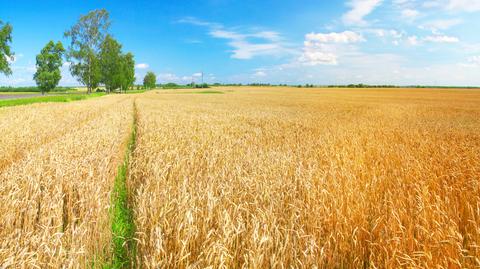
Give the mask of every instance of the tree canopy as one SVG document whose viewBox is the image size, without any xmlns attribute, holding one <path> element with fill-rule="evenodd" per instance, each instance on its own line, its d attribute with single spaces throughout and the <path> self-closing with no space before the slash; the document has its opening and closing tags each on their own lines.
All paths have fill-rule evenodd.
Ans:
<svg viewBox="0 0 480 269">
<path fill-rule="evenodd" d="M 111 36 L 107 35 L 101 45 L 101 50 L 99 56 L 101 75 L 101 81 L 105 86 L 107 93 L 117 89 L 124 91 L 128 90 L 134 84 L 135 78 L 135 65 L 134 58 L 132 53 L 122 54 L 122 45 Z"/>
<path fill-rule="evenodd" d="M 156 87 L 156 75 L 152 72 L 147 72 L 147 73 L 144 78 L 143 83 L 144 87 L 148 89 L 152 89 Z"/>
<path fill-rule="evenodd" d="M 125 93 L 129 88 L 134 86 L 135 78 L 135 63 L 133 54 L 129 52 L 129 53 L 126 54 L 122 56 L 122 60 L 121 83 L 121 88 Z"/>
<path fill-rule="evenodd" d="M 53 41 L 49 41 L 46 45 L 36 57 L 36 67 L 37 71 L 34 75 L 34 79 L 43 94 L 55 88 L 58 84 L 61 78 L 61 73 L 60 68 L 62 65 L 62 58 L 65 50 L 61 42 L 57 42 L 56 45 Z"/>
<path fill-rule="evenodd" d="M 11 25 L 7 23 L 5 25 L 0 19 L 0 73 L 4 73 L 5 75 L 9 75 L 12 73 L 11 69 L 9 65 L 9 60 L 13 59 L 14 54 L 11 50 L 10 44 L 12 41 L 12 31 L 13 29 Z"/>
<path fill-rule="evenodd" d="M 121 44 L 115 40 L 111 35 L 107 35 L 101 45 L 101 50 L 99 55 L 101 75 L 101 81 L 105 86 L 107 92 L 110 92 L 116 89 L 121 87 L 122 71 L 122 60 Z"/>
<path fill-rule="evenodd" d="M 77 78 L 80 83 L 86 85 L 89 93 L 100 84 L 101 76 L 100 66 L 98 57 L 101 47 L 101 45 L 107 35 L 110 24 L 109 14 L 105 9 L 90 11 L 87 15 L 81 16 L 77 23 L 64 33 L 64 36 L 71 39 L 67 54 L 67 58 L 70 63 L 70 69 L 73 76 Z"/>
</svg>

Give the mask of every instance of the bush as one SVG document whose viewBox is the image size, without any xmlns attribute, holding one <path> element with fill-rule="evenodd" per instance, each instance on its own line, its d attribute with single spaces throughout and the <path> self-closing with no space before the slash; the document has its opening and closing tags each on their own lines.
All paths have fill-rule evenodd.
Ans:
<svg viewBox="0 0 480 269">
<path fill-rule="evenodd" d="M 177 89 L 181 87 L 178 84 L 174 83 L 168 83 L 166 84 L 165 84 L 161 87 L 164 89 Z"/>
</svg>

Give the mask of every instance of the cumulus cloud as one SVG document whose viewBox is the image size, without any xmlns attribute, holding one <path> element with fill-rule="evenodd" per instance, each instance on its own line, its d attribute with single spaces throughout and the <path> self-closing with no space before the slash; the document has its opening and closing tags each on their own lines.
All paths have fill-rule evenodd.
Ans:
<svg viewBox="0 0 480 269">
<path fill-rule="evenodd" d="M 338 49 L 336 45 L 338 45 L 361 42 L 365 40 L 362 35 L 351 31 L 345 31 L 338 33 L 334 32 L 330 33 L 310 33 L 305 36 L 304 46 L 302 55 L 299 57 L 298 61 L 304 65 L 314 66 L 317 65 L 338 65 L 338 59 L 337 53 Z"/>
<path fill-rule="evenodd" d="M 433 36 L 428 36 L 423 39 L 428 42 L 439 43 L 458 43 L 459 41 L 460 40 L 456 37 L 449 36 L 443 35 L 431 35 Z"/>
<path fill-rule="evenodd" d="M 338 63 L 337 59 L 337 55 L 332 52 L 327 52 L 328 48 L 324 46 L 310 46 L 305 46 L 304 51 L 304 53 L 300 56 L 299 61 L 305 65 L 313 66 L 318 65 L 337 65 Z"/>
<path fill-rule="evenodd" d="M 140 63 L 135 66 L 137 69 L 145 69 L 149 68 L 149 65 L 146 63 Z"/>
<path fill-rule="evenodd" d="M 362 41 L 366 41 L 365 40 L 360 34 L 350 31 L 345 31 L 338 33 L 334 32 L 325 34 L 321 33 L 310 33 L 306 35 L 306 41 L 309 42 L 332 43 L 353 43 Z"/>
<path fill-rule="evenodd" d="M 382 3 L 382 0 L 350 0 L 347 5 L 351 8 L 348 12 L 343 15 L 342 19 L 345 24 L 350 25 L 365 25 L 367 24 L 364 18 L 368 15 L 377 7 Z"/>
</svg>

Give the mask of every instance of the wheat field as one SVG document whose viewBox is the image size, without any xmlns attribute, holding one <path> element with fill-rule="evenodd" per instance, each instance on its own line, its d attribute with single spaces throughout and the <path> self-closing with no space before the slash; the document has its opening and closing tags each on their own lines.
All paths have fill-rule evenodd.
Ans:
<svg viewBox="0 0 480 269">
<path fill-rule="evenodd" d="M 128 161 L 127 179 L 128 205 L 133 212 L 135 250 L 128 267 L 143 268 L 480 268 L 480 90 L 415 89 L 303 89 L 283 87 L 217 87 L 209 90 L 160 90 L 134 95 L 116 95 L 63 104 L 46 103 L 0 109 L 0 181 L 0 268 L 104 268 L 112 256 L 112 192 L 118 167 L 122 164 L 133 121 L 136 125 L 136 139 Z"/>
<path fill-rule="evenodd" d="M 111 238 L 109 217 L 110 195 L 117 167 L 120 162 L 132 121 L 132 101 L 130 97 L 112 97 L 62 104 L 50 103 L 0 109 L 1 122 L 3 135 L 0 139 L 2 150 L 0 157 L 0 220 L 0 267 L 7 268 L 88 268 L 109 255 Z"/>
<path fill-rule="evenodd" d="M 472 90 L 382 89 L 373 90 L 260 88 L 248 89 L 224 88 L 222 94 L 198 94 L 171 92 L 150 93 L 138 99 L 138 138 L 129 182 L 135 211 L 138 242 L 137 262 L 147 268 L 383 268 L 416 267 L 456 268 L 480 266 L 480 92 Z"/>
</svg>

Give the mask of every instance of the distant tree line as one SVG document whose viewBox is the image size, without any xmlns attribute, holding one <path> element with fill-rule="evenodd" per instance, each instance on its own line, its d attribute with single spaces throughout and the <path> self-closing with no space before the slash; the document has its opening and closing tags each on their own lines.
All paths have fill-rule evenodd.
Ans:
<svg viewBox="0 0 480 269">
<path fill-rule="evenodd" d="M 326 87 L 333 88 L 438 88 L 451 89 L 456 88 L 471 89 L 475 89 L 480 88 L 480 87 L 464 86 L 438 86 L 418 85 L 408 85 L 404 86 L 394 85 L 379 85 L 359 84 L 349 84 L 347 85 L 329 85 Z"/>
<path fill-rule="evenodd" d="M 164 89 L 185 89 L 204 88 L 210 88 L 210 87 L 207 83 L 195 84 L 197 83 L 192 83 L 184 85 L 173 83 L 165 83 L 167 84 L 162 84 L 156 85 Z"/>
<path fill-rule="evenodd" d="M 399 86 L 389 85 L 377 85 L 359 84 L 349 84 L 347 85 L 329 85 L 326 87 L 333 88 L 396 88 Z"/>
</svg>

